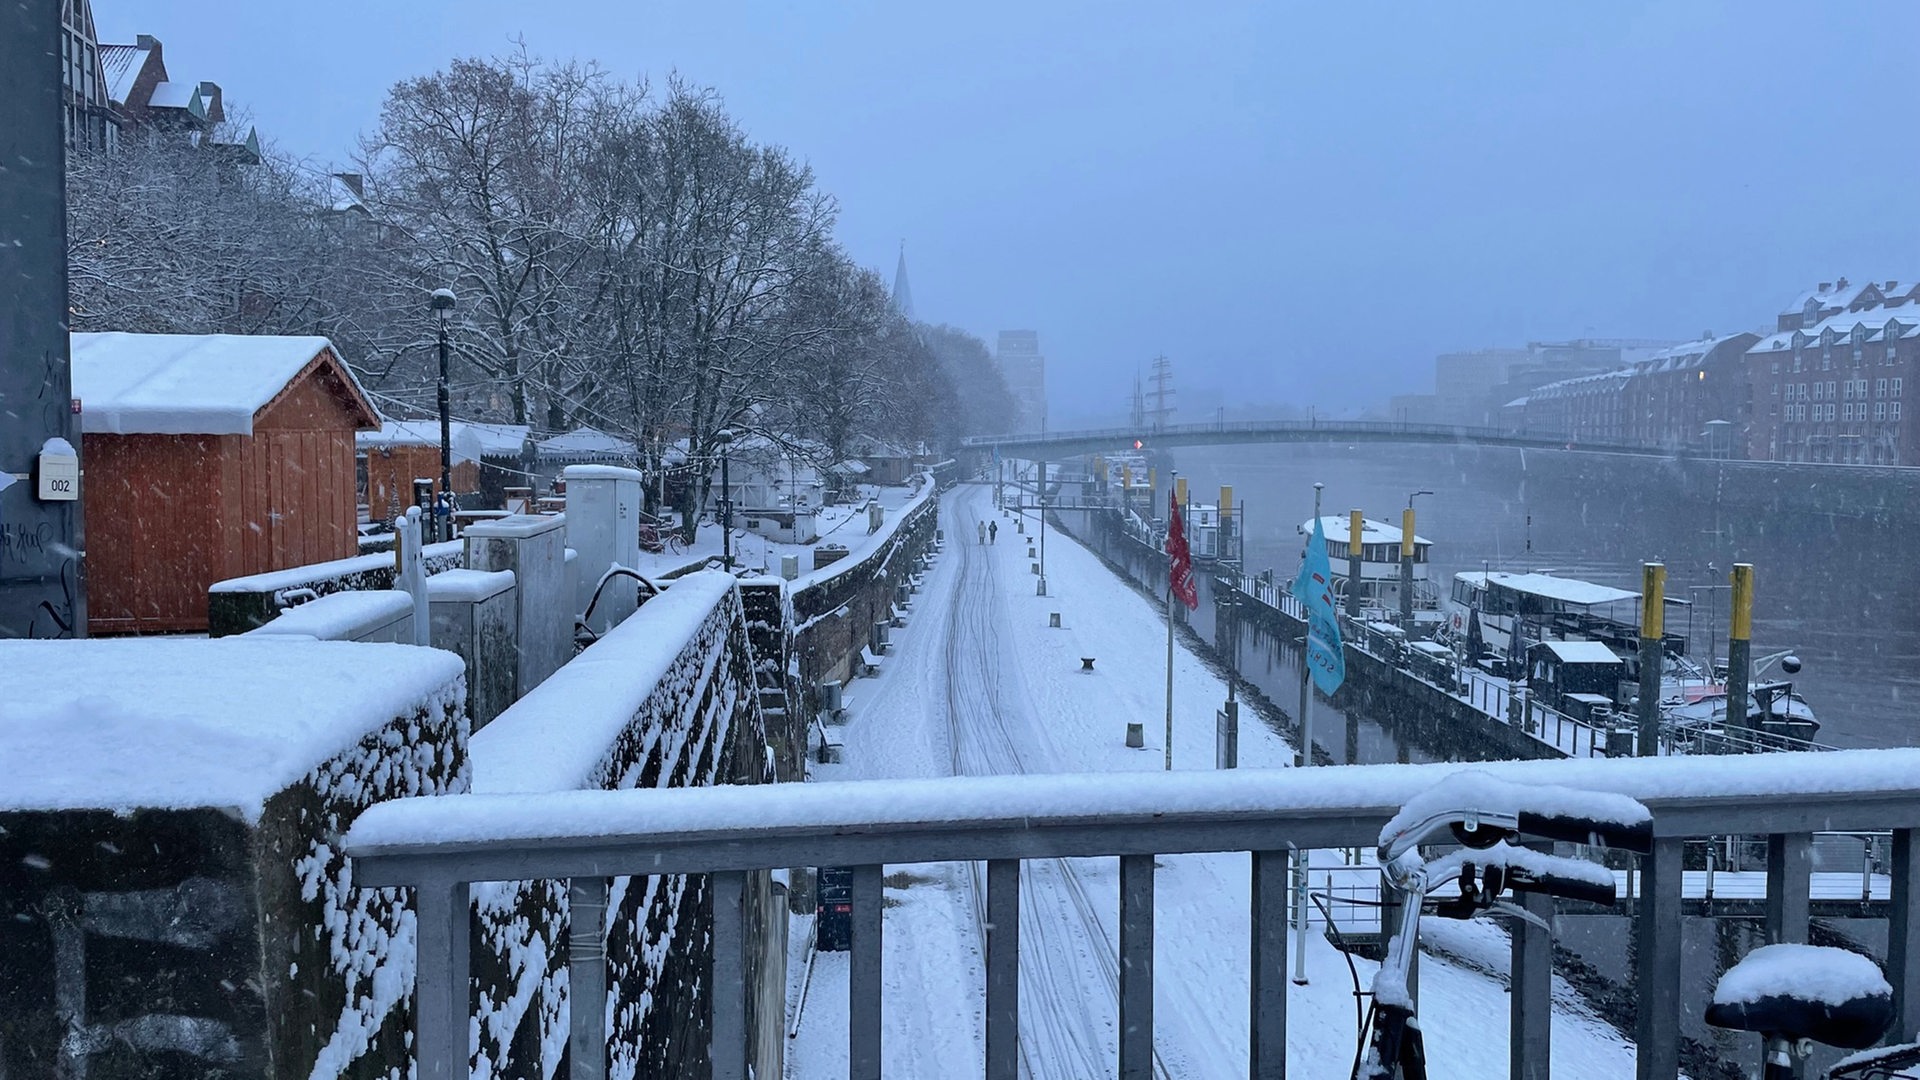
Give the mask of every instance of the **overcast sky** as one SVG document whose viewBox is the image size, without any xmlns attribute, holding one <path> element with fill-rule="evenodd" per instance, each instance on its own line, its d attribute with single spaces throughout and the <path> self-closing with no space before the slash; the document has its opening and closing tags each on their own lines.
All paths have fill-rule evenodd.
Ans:
<svg viewBox="0 0 1920 1080">
<path fill-rule="evenodd" d="M 1837 276 L 1910 279 L 1920 272 L 1920 215 L 1914 214 L 1920 3 L 1630 3 L 1401 4 L 920 2 L 650 3 L 643 0 L 328 0 L 94 0 L 102 40 L 160 37 L 173 78 L 216 81 L 284 151 L 344 163 L 392 83 L 465 55 L 504 53 L 517 35 L 542 56 L 596 60 L 621 76 L 680 74 L 716 88 L 753 137 L 791 147 L 841 202 L 840 238 L 857 259 L 890 274 L 904 237 L 919 317 L 953 323 L 989 339 L 1002 327 L 1039 330 L 1056 420 L 1118 408 L 1136 367 L 1164 351 L 1194 400 L 1231 386 L 1230 400 L 1290 400 L 1348 409 L 1430 386 L 1435 352 L 1566 336 L 1685 338 L 1763 324 L 1797 291 Z"/>
</svg>

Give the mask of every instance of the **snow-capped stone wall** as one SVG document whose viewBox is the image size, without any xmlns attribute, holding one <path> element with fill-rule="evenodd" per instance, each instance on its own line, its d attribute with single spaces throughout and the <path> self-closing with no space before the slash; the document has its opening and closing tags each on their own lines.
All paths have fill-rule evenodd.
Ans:
<svg viewBox="0 0 1920 1080">
<path fill-rule="evenodd" d="M 476 792 L 528 792 L 769 782 L 774 776 L 754 684 L 754 659 L 739 589 L 731 575 L 703 571 L 677 580 L 497 718 L 472 740 Z M 610 1075 L 614 1077 L 701 1075 L 707 1064 L 706 978 L 711 920 L 703 878 L 670 877 L 614 878 L 609 900 L 606 951 L 609 965 Z M 480 1075 L 556 1076 L 566 1042 L 568 903 L 565 881 L 475 885 L 479 948 L 472 967 L 480 989 L 477 1066 Z"/>
<path fill-rule="evenodd" d="M 397 569 L 393 553 L 375 553 L 220 581 L 209 587 L 209 635 L 215 638 L 245 633 L 273 621 L 290 602 L 341 592 L 396 589 Z M 424 546 L 423 553 L 426 573 L 432 575 L 464 565 L 464 543 L 457 540 Z"/>
<path fill-rule="evenodd" d="M 354 890 L 337 843 L 364 808 L 387 798 L 462 792 L 468 785 L 462 667 L 451 654 L 411 646 L 242 637 L 225 640 L 0 641 L 0 666 L 36 676 L 11 683 L 0 708 L 0 944 L 0 1076 L 67 1075 L 103 1079 L 160 1076 L 404 1076 L 413 956 L 413 913 L 399 890 Z"/>
<path fill-rule="evenodd" d="M 938 526 L 938 500 L 927 496 L 903 516 L 890 537 L 857 562 L 843 567 L 836 563 L 831 573 L 792 593 L 795 640 L 794 647 L 802 682 L 810 688 L 830 680 L 846 681 L 868 642 L 871 625 L 889 618 L 897 587 L 914 572 L 917 557 L 929 547 Z"/>
</svg>

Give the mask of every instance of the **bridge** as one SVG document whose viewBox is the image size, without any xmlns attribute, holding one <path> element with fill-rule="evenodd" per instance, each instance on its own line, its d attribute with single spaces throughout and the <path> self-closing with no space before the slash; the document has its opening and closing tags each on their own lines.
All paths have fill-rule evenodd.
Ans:
<svg viewBox="0 0 1920 1080">
<path fill-rule="evenodd" d="M 1380 421 L 1231 421 L 1166 425 L 1156 429 L 1112 428 L 968 437 L 962 440 L 963 448 L 982 451 L 995 450 L 1004 456 L 1050 461 L 1131 448 L 1137 440 L 1144 449 L 1260 443 L 1414 443 L 1546 449 L 1645 456 L 1685 456 L 1686 452 L 1645 445 L 1572 441 L 1562 434 L 1473 426 L 1423 424 Z"/>
</svg>

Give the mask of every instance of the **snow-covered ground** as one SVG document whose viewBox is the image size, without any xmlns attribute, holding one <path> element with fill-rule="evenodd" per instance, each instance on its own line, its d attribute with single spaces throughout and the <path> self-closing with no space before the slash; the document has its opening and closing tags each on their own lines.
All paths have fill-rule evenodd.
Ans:
<svg viewBox="0 0 1920 1080">
<path fill-rule="evenodd" d="M 1164 612 L 1115 579 L 1088 550 L 1056 532 L 1047 536 L 1048 597 L 1036 596 L 1027 540 L 992 508 L 990 487 L 964 486 L 945 497 L 941 519 L 948 541 L 878 677 L 849 686 L 844 764 L 815 767 L 822 780 L 1026 772 L 1119 772 L 1162 769 L 1166 648 Z M 1029 862 L 1022 871 L 1021 1017 L 1024 1072 L 1035 1077 L 1111 1076 L 1116 1070 L 1117 864 L 1112 859 Z M 976 868 L 965 864 L 889 867 L 884 937 L 886 1075 L 977 1077 L 983 1069 L 983 977 Z M 1246 1067 L 1249 906 L 1247 855 L 1163 857 L 1156 879 L 1156 1044 L 1161 1076 L 1243 1076 Z M 1421 969 L 1421 1008 L 1435 1075 L 1504 1075 L 1507 998 L 1501 981 L 1480 969 L 1505 965 L 1505 936 L 1493 926 L 1476 925 L 1451 935 L 1471 965 L 1429 957 Z M 1303 1076 L 1344 1076 L 1351 1063 L 1357 1019 L 1345 960 L 1317 933 L 1309 935 L 1309 985 L 1289 989 L 1289 1064 Z M 846 1075 L 846 953 L 818 954 L 787 1068 L 793 1078 Z M 1632 1048 L 1561 985 L 1556 988 L 1554 1076 L 1600 1078 L 1631 1074 Z M 1211 769 L 1215 708 L 1225 699 L 1225 684 L 1182 646 L 1175 652 L 1175 768 Z M 1292 748 L 1244 710 L 1240 759 L 1243 768 L 1287 766 Z M 1123 746 L 1129 717 L 1146 725 L 1146 750 Z M 984 548 L 973 541 L 981 519 L 1000 523 L 998 542 Z M 793 967 L 794 999 L 804 976 L 804 959 Z M 1080 672 L 1082 656 L 1096 659 L 1092 675 Z"/>
<path fill-rule="evenodd" d="M 879 542 L 889 536 L 903 514 L 931 495 L 924 483 L 917 486 L 860 486 L 859 496 L 846 504 L 819 508 L 815 512 L 819 539 L 809 544 L 784 544 L 743 529 L 737 512 L 733 550 L 736 567 L 778 574 L 784 554 L 799 557 L 802 585 L 813 578 L 811 551 L 818 544 L 838 544 L 849 548 L 848 556 L 821 570 L 824 575 L 854 564 Z M 701 524 L 695 542 L 677 551 L 670 547 L 661 553 L 642 553 L 637 571 L 652 578 L 719 559 L 723 551 L 722 529 L 716 524 Z M 885 525 L 877 532 L 869 532 L 865 503 L 877 498 L 885 514 Z"/>
</svg>

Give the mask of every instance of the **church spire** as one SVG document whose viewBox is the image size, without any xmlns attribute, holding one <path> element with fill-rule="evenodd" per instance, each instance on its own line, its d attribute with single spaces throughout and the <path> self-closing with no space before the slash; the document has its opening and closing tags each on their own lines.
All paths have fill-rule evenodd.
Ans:
<svg viewBox="0 0 1920 1080">
<path fill-rule="evenodd" d="M 901 243 L 892 295 L 893 306 L 896 311 L 910 320 L 915 316 L 905 256 L 903 239 Z"/>
</svg>

